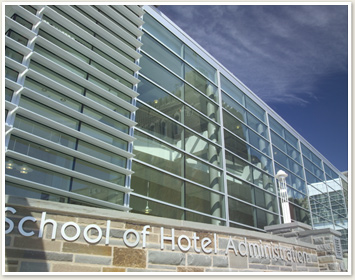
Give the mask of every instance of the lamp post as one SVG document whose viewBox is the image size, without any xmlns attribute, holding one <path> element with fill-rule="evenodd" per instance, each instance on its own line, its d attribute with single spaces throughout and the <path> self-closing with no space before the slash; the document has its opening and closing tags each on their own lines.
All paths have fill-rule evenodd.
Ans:
<svg viewBox="0 0 355 280">
<path fill-rule="evenodd" d="M 282 204 L 282 209 L 284 224 L 289 223 L 291 223 L 290 209 L 289 206 L 287 190 L 286 183 L 286 178 L 288 175 L 285 171 L 281 170 L 279 170 L 275 176 L 278 181 L 278 183 L 280 191 L 281 202 Z"/>
</svg>

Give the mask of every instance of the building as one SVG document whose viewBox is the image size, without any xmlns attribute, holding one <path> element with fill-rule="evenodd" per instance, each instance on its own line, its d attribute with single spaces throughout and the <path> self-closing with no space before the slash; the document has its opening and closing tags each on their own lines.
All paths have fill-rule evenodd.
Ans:
<svg viewBox="0 0 355 280">
<path fill-rule="evenodd" d="M 265 232 L 265 227 L 282 224 L 282 216 L 275 173 L 282 168 L 288 174 L 287 183 L 292 220 L 316 228 L 329 228 L 342 232 L 341 241 L 343 251 L 347 252 L 348 228 L 347 215 L 348 179 L 279 116 L 217 61 L 153 6 L 55 5 L 5 5 L 5 195 L 108 209 L 234 228 Z"/>
</svg>

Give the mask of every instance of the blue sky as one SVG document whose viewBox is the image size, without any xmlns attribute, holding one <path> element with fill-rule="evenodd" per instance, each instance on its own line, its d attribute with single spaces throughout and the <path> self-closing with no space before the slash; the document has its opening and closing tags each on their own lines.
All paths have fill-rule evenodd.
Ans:
<svg viewBox="0 0 355 280">
<path fill-rule="evenodd" d="M 158 8 L 229 70 L 284 119 L 337 168 L 341 171 L 348 171 L 348 10 L 347 6 L 333 5 L 227 5 L 205 5 L 201 6 L 189 5 L 162 5 Z"/>
</svg>

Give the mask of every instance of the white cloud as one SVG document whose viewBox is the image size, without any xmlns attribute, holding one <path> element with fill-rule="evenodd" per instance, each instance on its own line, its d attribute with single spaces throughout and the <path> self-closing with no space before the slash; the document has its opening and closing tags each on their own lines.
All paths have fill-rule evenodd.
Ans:
<svg viewBox="0 0 355 280">
<path fill-rule="evenodd" d="M 168 14 L 171 19 L 245 84 L 258 95 L 268 103 L 277 102 L 290 102 L 303 105 L 313 98 L 317 98 L 314 93 L 321 78 L 335 72 L 347 70 L 347 6 L 238 6 L 234 6 L 179 6 L 169 7 L 173 12 Z"/>
</svg>

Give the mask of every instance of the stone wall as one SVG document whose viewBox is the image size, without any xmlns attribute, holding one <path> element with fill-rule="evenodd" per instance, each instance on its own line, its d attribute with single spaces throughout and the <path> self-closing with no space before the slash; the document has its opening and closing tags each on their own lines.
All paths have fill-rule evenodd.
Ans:
<svg viewBox="0 0 355 280">
<path fill-rule="evenodd" d="M 295 239 L 282 237 L 258 232 L 148 216 L 122 212 L 44 201 L 6 196 L 6 206 L 15 209 L 16 213 L 6 212 L 6 217 L 9 219 L 5 229 L 9 229 L 10 224 L 14 223 L 14 228 L 5 238 L 5 263 L 7 272 L 91 272 L 95 273 L 112 272 L 274 272 L 319 272 L 317 253 L 315 245 L 305 243 Z M 267 257 L 267 248 L 270 244 L 280 248 L 279 252 L 283 257 L 271 257 Z M 260 254 L 251 247 L 247 248 L 247 242 L 259 248 L 266 248 Z M 295 259 L 286 257 L 287 250 L 295 252 Z M 25 216 L 33 216 L 36 220 L 25 218 L 21 227 L 19 223 Z M 54 225 L 53 221 L 57 222 L 55 236 L 52 236 Z M 81 234 L 73 241 L 65 240 L 75 238 L 77 233 Z M 138 239 L 134 232 L 138 233 L 139 243 L 135 244 Z M 298 251 L 300 261 L 296 261 Z M 307 258 L 307 262 L 303 261 L 302 257 Z M 94 241 L 99 236 L 100 241 Z M 165 239 L 162 245 L 162 235 Z M 44 226 L 41 230 L 42 221 Z M 22 234 L 18 231 L 22 229 Z"/>
<path fill-rule="evenodd" d="M 337 231 L 327 228 L 323 229 L 313 230 L 311 226 L 298 222 L 294 222 L 292 223 L 265 227 L 265 230 L 271 234 L 283 237 L 290 238 L 295 238 L 298 240 L 315 245 L 317 252 L 318 265 L 319 271 L 324 272 L 343 272 L 347 271 L 347 266 L 344 261 L 342 249 L 341 248 L 340 239 L 338 239 L 338 247 L 336 243 L 336 239 L 340 237 L 341 233 Z"/>
</svg>

